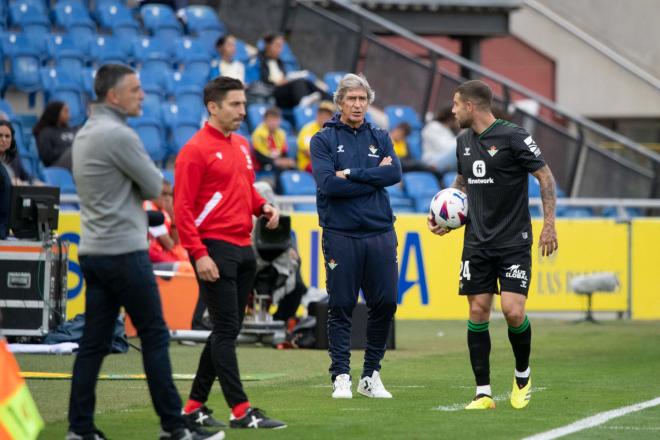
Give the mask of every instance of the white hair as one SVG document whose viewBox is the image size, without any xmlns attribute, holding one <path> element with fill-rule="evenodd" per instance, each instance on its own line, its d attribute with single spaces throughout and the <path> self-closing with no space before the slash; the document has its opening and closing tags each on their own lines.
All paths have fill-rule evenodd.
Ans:
<svg viewBox="0 0 660 440">
<path fill-rule="evenodd" d="M 366 78 L 363 74 L 355 75 L 357 74 L 348 73 L 341 79 L 333 97 L 334 103 L 339 107 L 348 92 L 355 89 L 362 89 L 367 93 L 368 103 L 372 104 L 375 98 L 375 93 L 369 84 Z"/>
</svg>

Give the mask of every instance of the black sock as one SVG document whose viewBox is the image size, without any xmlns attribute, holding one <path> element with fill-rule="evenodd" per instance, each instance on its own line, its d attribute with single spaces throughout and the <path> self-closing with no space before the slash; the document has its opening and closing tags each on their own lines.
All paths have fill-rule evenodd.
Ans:
<svg viewBox="0 0 660 440">
<path fill-rule="evenodd" d="M 489 356 L 491 348 L 491 343 L 488 328 L 488 321 L 484 323 L 474 323 L 468 319 L 468 326 L 467 339 L 472 369 L 475 377 L 477 386 L 490 385 L 489 368 Z"/>
<path fill-rule="evenodd" d="M 529 366 L 529 362 L 531 347 L 531 339 L 532 335 L 531 330 L 531 325 L 526 315 L 523 323 L 518 327 L 508 327 L 508 336 L 515 356 L 516 370 L 519 372 L 523 372 L 527 370 Z M 529 378 L 524 378 L 516 377 L 516 381 L 519 387 L 523 387 L 527 385 Z"/>
</svg>

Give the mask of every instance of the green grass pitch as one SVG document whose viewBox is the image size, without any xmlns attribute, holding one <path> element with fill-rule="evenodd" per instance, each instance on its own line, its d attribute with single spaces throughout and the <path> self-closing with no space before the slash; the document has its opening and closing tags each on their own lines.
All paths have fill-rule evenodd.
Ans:
<svg viewBox="0 0 660 440">
<path fill-rule="evenodd" d="M 532 318 L 533 336 L 532 359 L 533 396 L 530 405 L 525 410 L 513 410 L 508 401 L 513 373 L 513 358 L 503 320 L 491 320 L 491 377 L 497 408 L 492 411 L 467 412 L 460 409 L 473 397 L 474 386 L 466 345 L 466 323 L 456 321 L 397 321 L 397 349 L 388 352 L 382 366 L 383 383 L 395 395 L 393 400 L 368 399 L 354 393 L 353 400 L 332 400 L 328 371 L 328 353 L 318 350 L 295 350 L 281 351 L 259 346 L 239 346 L 241 374 L 284 374 L 268 380 L 245 382 L 246 389 L 252 403 L 289 424 L 287 429 L 273 432 L 228 430 L 227 438 L 312 439 L 502 439 L 521 438 L 565 425 L 597 413 L 660 397 L 660 322 L 605 321 L 598 325 Z M 144 381 L 101 381 L 98 386 L 96 423 L 111 439 L 156 439 L 159 429 Z M 570 435 L 567 439 L 660 439 L 660 405 L 612 420 L 602 425 Z M 28 384 L 47 426 L 40 439 L 63 439 L 67 427 L 66 419 L 70 382 L 63 380 L 30 380 Z M 18 360 L 23 371 L 71 372 L 73 356 L 19 355 Z M 175 373 L 194 373 L 202 346 L 188 347 L 172 343 L 170 352 Z M 139 352 L 132 350 L 127 354 L 106 357 L 103 373 L 141 373 L 142 367 Z M 208 404 L 219 418 L 227 420 L 229 413 L 216 383 Z M 352 357 L 354 388 L 360 373 L 362 353 L 355 350 Z M 191 381 L 176 381 L 183 399 L 187 396 Z"/>
</svg>

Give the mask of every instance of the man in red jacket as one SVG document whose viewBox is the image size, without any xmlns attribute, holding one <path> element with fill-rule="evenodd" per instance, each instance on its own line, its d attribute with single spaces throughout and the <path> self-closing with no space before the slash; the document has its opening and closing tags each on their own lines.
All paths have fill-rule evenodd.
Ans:
<svg viewBox="0 0 660 440">
<path fill-rule="evenodd" d="M 189 399 L 184 409 L 188 418 L 202 425 L 222 427 L 222 423 L 214 419 L 205 405 L 215 377 L 219 379 L 223 394 L 231 409 L 230 424 L 231 428 L 285 428 L 285 423 L 266 417 L 259 409 L 251 407 L 240 380 L 236 351 L 236 339 L 240 331 L 249 292 L 252 288 L 256 270 L 256 260 L 251 244 L 251 232 L 253 228 L 253 216 L 264 216 L 269 219 L 267 227 L 273 229 L 279 225 L 279 211 L 263 199 L 253 187 L 255 178 L 248 140 L 233 132 L 238 129 L 246 114 L 246 99 L 243 84 L 238 80 L 226 77 L 218 77 L 208 82 L 204 89 L 204 102 L 209 114 L 208 122 L 188 142 L 178 154 L 175 167 L 175 199 L 174 206 L 181 243 L 188 252 L 195 268 L 201 297 L 207 305 L 213 326 L 212 332 L 203 350 Z"/>
</svg>

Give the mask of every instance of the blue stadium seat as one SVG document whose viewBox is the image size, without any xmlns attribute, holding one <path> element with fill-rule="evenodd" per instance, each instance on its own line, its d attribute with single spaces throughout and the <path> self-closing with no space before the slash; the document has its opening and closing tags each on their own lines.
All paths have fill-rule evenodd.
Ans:
<svg viewBox="0 0 660 440">
<path fill-rule="evenodd" d="M 142 105 L 143 116 L 152 117 L 162 121 L 162 113 L 163 97 L 160 87 L 150 84 L 141 85 L 145 95 Z"/>
<path fill-rule="evenodd" d="M 50 30 L 51 24 L 48 18 L 47 11 L 43 5 L 40 7 L 38 3 L 28 2 L 24 0 L 20 0 L 10 4 L 10 19 L 11 25 L 19 27 L 24 33 L 31 35 L 42 35 L 47 34 Z"/>
<path fill-rule="evenodd" d="M 185 70 L 182 72 L 174 72 L 171 83 L 172 91 L 174 94 L 178 90 L 182 88 L 195 87 L 199 89 L 200 95 L 202 92 L 204 87 L 208 81 L 208 77 L 202 77 L 203 71 L 191 71 Z"/>
<path fill-rule="evenodd" d="M 557 217 L 570 218 L 590 218 L 594 216 L 592 209 L 588 207 L 576 206 L 569 206 L 565 207 L 558 207 L 557 212 Z"/>
<path fill-rule="evenodd" d="M 246 43 L 239 39 L 235 39 L 236 47 L 236 51 L 234 57 L 234 59 L 245 64 L 249 61 L 250 57 L 247 47 Z"/>
<path fill-rule="evenodd" d="M 306 124 L 314 120 L 316 116 L 317 106 L 308 106 L 304 107 L 299 105 L 293 108 L 293 114 L 295 125 L 296 131 L 300 131 Z"/>
<path fill-rule="evenodd" d="M 96 95 L 94 89 L 94 81 L 96 73 L 96 69 L 92 68 L 84 68 L 82 75 L 82 79 L 83 89 L 87 96 L 89 101 L 96 101 Z"/>
<path fill-rule="evenodd" d="M 440 189 L 438 182 L 434 175 L 430 172 L 418 171 L 403 173 L 402 179 L 405 191 L 410 197 L 434 196 Z"/>
<path fill-rule="evenodd" d="M 171 8 L 163 4 L 146 4 L 141 7 L 140 12 L 144 26 L 151 35 L 168 43 L 174 41 L 182 35 L 182 28 Z"/>
<path fill-rule="evenodd" d="M 175 103 L 165 102 L 162 107 L 162 120 L 166 127 L 171 131 L 173 131 L 175 126 L 184 122 L 190 125 L 195 125 L 200 128 L 203 115 L 193 114 L 195 112 L 186 111 L 186 109 L 181 109 L 180 106 Z"/>
<path fill-rule="evenodd" d="M 199 35 L 206 34 L 206 31 L 215 31 L 221 34 L 225 34 L 227 32 L 226 28 L 219 18 L 215 10 L 208 6 L 202 5 L 190 5 L 178 11 L 179 16 L 185 24 L 189 34 Z"/>
<path fill-rule="evenodd" d="M 86 109 L 87 111 L 85 93 L 81 85 L 65 84 L 56 84 L 50 93 L 50 97 L 49 101 L 55 100 L 64 102 L 68 104 L 70 115 L 70 126 L 75 127 L 83 124 L 87 117 Z"/>
<path fill-rule="evenodd" d="M 184 66 L 182 74 L 186 76 L 186 80 L 198 85 L 205 85 L 208 81 L 210 77 L 211 69 L 210 61 L 206 53 L 190 54 L 184 64 Z"/>
<path fill-rule="evenodd" d="M 143 67 L 149 63 L 155 64 L 157 61 L 171 66 L 174 60 L 175 45 L 153 38 L 143 37 L 138 39 L 134 43 L 134 54 L 135 58 Z"/>
<path fill-rule="evenodd" d="M 281 187 L 284 195 L 316 195 L 316 184 L 312 175 L 304 171 L 288 170 L 280 173 L 279 178 Z"/>
<path fill-rule="evenodd" d="M 298 145 L 297 140 L 297 136 L 294 134 L 288 134 L 286 139 L 287 143 L 288 150 L 287 151 L 287 157 L 291 158 L 295 160 L 297 159 Z"/>
<path fill-rule="evenodd" d="M 299 212 L 317 212 L 317 207 L 315 203 L 295 203 L 293 206 L 294 211 Z"/>
<path fill-rule="evenodd" d="M 528 194 L 530 198 L 539 197 L 540 197 L 540 186 L 538 181 L 533 175 L 529 174 L 528 177 Z"/>
<path fill-rule="evenodd" d="M 175 101 L 178 106 L 181 113 L 187 113 L 191 115 L 194 120 L 199 121 L 206 110 L 203 101 L 203 93 L 202 89 L 193 84 L 190 85 L 180 85 L 174 93 Z"/>
<path fill-rule="evenodd" d="M 328 72 L 324 75 L 323 80 L 328 87 L 328 93 L 333 94 L 336 90 L 343 76 L 347 74 L 347 72 L 334 71 L 332 72 Z"/>
<path fill-rule="evenodd" d="M 183 121 L 176 121 L 172 129 L 172 137 L 171 152 L 175 156 L 200 128 L 199 120 L 196 124 L 192 121 L 181 120 Z"/>
<path fill-rule="evenodd" d="M 144 116 L 139 118 L 129 118 L 129 125 L 135 130 L 142 141 L 146 151 L 154 162 L 161 162 L 167 157 L 167 149 L 165 143 L 165 138 L 164 129 L 160 120 Z"/>
<path fill-rule="evenodd" d="M 12 84 L 19 90 L 26 93 L 33 93 L 42 89 L 40 73 L 41 62 L 39 52 L 32 48 L 24 47 L 26 48 L 17 48 L 8 56 L 10 68 L 9 77 L 9 83 Z"/>
<path fill-rule="evenodd" d="M 530 215 L 533 218 L 538 218 L 543 216 L 542 211 L 542 209 L 538 206 L 534 206 L 530 205 L 529 207 Z"/>
<path fill-rule="evenodd" d="M 420 213 L 428 213 L 429 211 L 430 205 L 433 195 L 429 194 L 430 195 L 425 195 L 413 197 L 413 201 L 415 212 Z"/>
<path fill-rule="evenodd" d="M 83 27 L 95 32 L 95 24 L 90 17 L 89 12 L 85 6 L 82 3 L 69 1 L 58 1 L 53 10 L 54 24 L 63 30 L 72 31 L 76 28 Z"/>
<path fill-rule="evenodd" d="M 25 32 L 10 32 L 2 35 L 2 52 L 6 57 L 10 57 L 16 53 L 34 52 L 38 57 L 41 63 L 45 63 L 50 57 L 51 53 L 48 34 L 29 34 Z"/>
<path fill-rule="evenodd" d="M 390 130 L 397 126 L 399 123 L 405 122 L 409 124 L 413 131 L 421 130 L 422 124 L 418 114 L 411 106 L 401 106 L 391 105 L 384 108 L 385 112 L 388 117 Z"/>
<path fill-rule="evenodd" d="M 408 153 L 409 157 L 417 160 L 421 160 L 422 154 L 422 144 L 421 135 L 420 131 L 412 131 L 406 139 L 408 149 Z"/>
<path fill-rule="evenodd" d="M 142 85 L 150 87 L 153 92 L 156 86 L 159 90 L 164 99 L 172 90 L 172 78 L 173 74 L 171 69 L 168 67 L 160 66 L 160 68 L 153 64 L 148 64 L 138 71 L 138 75 Z"/>
<path fill-rule="evenodd" d="M 246 63 L 245 70 L 245 83 L 250 84 L 260 79 L 260 63 L 257 57 L 253 57 Z"/>
<path fill-rule="evenodd" d="M 283 117 L 282 116 L 280 123 L 280 128 L 282 128 L 288 136 L 293 136 L 295 133 L 293 127 L 289 121 Z"/>
<path fill-rule="evenodd" d="M 392 209 L 396 212 L 401 213 L 412 213 L 416 212 L 414 203 L 412 199 L 405 197 L 390 197 L 390 205 Z"/>
<path fill-rule="evenodd" d="M 251 131 L 254 131 L 256 128 L 263 120 L 265 112 L 270 106 L 266 104 L 254 103 L 256 104 L 250 104 L 247 109 L 247 121 Z"/>
<path fill-rule="evenodd" d="M 457 172 L 453 171 L 449 171 L 443 174 L 442 183 L 443 188 L 447 188 L 451 187 L 457 175 Z"/>
<path fill-rule="evenodd" d="M 90 58 L 98 65 L 109 63 L 127 64 L 132 58 L 132 42 L 127 44 L 123 39 L 113 36 L 102 35 L 94 39 L 93 40 L 90 45 Z"/>
<path fill-rule="evenodd" d="M 94 15 L 100 27 L 105 30 L 111 30 L 114 36 L 121 37 L 136 37 L 140 32 L 140 25 L 134 18 L 131 12 L 122 2 L 113 0 L 114 1 L 105 1 L 101 4 L 97 4 Z"/>
<path fill-rule="evenodd" d="M 392 185 L 385 188 L 389 194 L 390 198 L 406 198 L 407 196 L 404 191 L 401 183 L 397 183 L 397 184 Z"/>
<path fill-rule="evenodd" d="M 210 62 L 211 55 L 207 53 L 206 47 L 202 42 L 201 38 L 186 36 L 177 39 L 175 45 L 175 58 L 178 63 L 185 64 L 190 59 L 197 59 L 200 55 L 205 57 Z"/>
<path fill-rule="evenodd" d="M 15 114 L 12 107 L 10 103 L 4 99 L 0 99 L 0 113 L 4 113 L 4 114 L 8 120 L 12 120 L 15 118 Z"/>
<path fill-rule="evenodd" d="M 47 167 L 43 170 L 45 181 L 48 185 L 58 186 L 62 194 L 76 194 L 76 188 L 75 183 L 71 174 L 68 169 L 57 167 Z"/>
<path fill-rule="evenodd" d="M 174 185 L 175 181 L 174 178 L 174 170 L 170 169 L 163 169 L 162 172 L 164 180 L 165 180 L 171 184 Z"/>
</svg>

